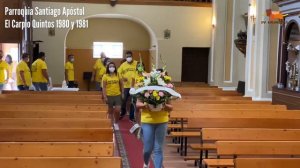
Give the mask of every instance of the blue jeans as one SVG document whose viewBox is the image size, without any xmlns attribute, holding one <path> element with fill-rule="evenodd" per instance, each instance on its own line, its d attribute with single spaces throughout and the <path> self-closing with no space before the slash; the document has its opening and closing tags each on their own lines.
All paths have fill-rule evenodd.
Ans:
<svg viewBox="0 0 300 168">
<path fill-rule="evenodd" d="M 142 123 L 142 132 L 144 148 L 143 153 L 144 162 L 145 164 L 149 164 L 150 159 L 152 151 L 153 151 L 154 155 L 154 167 L 157 168 L 161 168 L 163 163 L 163 151 L 166 133 L 167 127 L 167 123 L 152 124 Z"/>
<path fill-rule="evenodd" d="M 47 91 L 48 89 L 48 84 L 46 83 L 37 82 L 33 82 L 33 84 L 35 88 L 36 91 Z"/>
<path fill-rule="evenodd" d="M 0 91 L 2 91 L 4 86 L 4 84 L 0 83 Z"/>
<path fill-rule="evenodd" d="M 129 92 L 130 88 L 124 88 L 124 98 L 122 102 L 121 110 L 121 114 L 119 115 L 123 116 L 126 115 L 126 108 L 127 102 L 130 97 L 130 96 Z M 134 119 L 135 107 L 131 101 L 130 106 L 130 113 L 129 117 L 130 119 Z"/>
<path fill-rule="evenodd" d="M 21 85 L 19 85 L 17 86 L 20 91 L 29 90 L 29 87 L 27 86 Z"/>
</svg>

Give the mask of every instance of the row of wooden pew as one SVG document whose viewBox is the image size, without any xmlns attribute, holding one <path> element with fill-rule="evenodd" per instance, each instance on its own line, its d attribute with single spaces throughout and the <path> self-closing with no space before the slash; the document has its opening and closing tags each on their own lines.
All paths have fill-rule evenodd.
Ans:
<svg viewBox="0 0 300 168">
<path fill-rule="evenodd" d="M 285 105 L 273 105 L 269 102 L 255 102 L 248 98 L 243 97 L 236 92 L 232 91 L 225 92 L 215 87 L 183 87 L 177 89 L 181 93 L 183 98 L 173 103 L 175 109 L 170 115 L 172 119 L 169 125 L 170 132 L 169 137 L 173 138 L 173 144 L 167 144 L 170 146 L 177 147 L 180 154 L 183 155 L 185 160 L 196 160 L 199 167 L 205 166 L 214 167 L 258 168 L 273 168 L 279 165 L 286 168 L 294 168 L 299 167 L 300 163 L 300 110 L 287 110 Z M 199 151 L 199 155 L 188 155 L 188 147 L 195 151 Z"/>
<path fill-rule="evenodd" d="M 116 152 L 112 126 L 106 114 L 107 108 L 101 100 L 99 92 L 23 92 L 5 91 L 0 96 L 0 167 L 11 168 L 102 168 L 110 167 L 115 168 L 121 168 L 121 158 L 116 156 Z"/>
</svg>

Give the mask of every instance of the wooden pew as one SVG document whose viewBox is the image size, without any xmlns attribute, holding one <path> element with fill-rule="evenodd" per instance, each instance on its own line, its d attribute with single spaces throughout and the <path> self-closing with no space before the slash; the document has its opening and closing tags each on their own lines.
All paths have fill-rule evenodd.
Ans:
<svg viewBox="0 0 300 168">
<path fill-rule="evenodd" d="M 0 129 L 0 142 L 56 142 L 54 141 L 61 142 L 113 142 L 113 132 L 112 128 L 8 128 L 4 129 Z"/>
<path fill-rule="evenodd" d="M 96 95 L 83 95 L 85 94 L 79 95 L 64 95 L 44 94 L 0 94 L 0 98 L 12 99 L 25 99 L 32 98 L 37 99 L 35 98 L 44 99 L 77 99 L 87 99 L 98 100 L 102 99 L 100 94 Z"/>
<path fill-rule="evenodd" d="M 234 140 L 243 141 L 268 141 L 272 140 L 277 141 L 300 141 L 300 129 L 277 129 L 255 128 L 204 128 L 201 130 L 203 142 L 204 141 L 236 141 Z"/>
<path fill-rule="evenodd" d="M 0 163 L 1 167 L 6 168 L 120 168 L 121 166 L 121 158 L 119 157 L 16 157 L 1 157 L 0 159 Z"/>
<path fill-rule="evenodd" d="M 106 105 L 98 106 L 103 103 L 100 98 L 92 95 L 88 96 L 84 94 L 80 95 L 72 94 L 62 94 L 58 96 L 53 94 L 28 94 L 24 92 L 21 94 L 0 96 L 1 101 L 0 120 L 0 165 L 9 168 L 24 167 L 36 168 L 40 167 L 47 168 L 70 168 L 83 167 L 88 168 L 121 167 L 121 157 L 113 157 L 114 153 L 113 132 L 110 119 L 101 119 L 106 117 Z M 16 103 L 19 108 L 12 108 Z M 16 117 L 14 118 L 4 118 L 6 117 Z"/>
<path fill-rule="evenodd" d="M 290 119 L 296 118 L 300 118 L 300 110 L 290 111 L 284 110 L 276 111 L 272 109 L 266 109 L 264 110 L 196 110 L 182 111 L 178 111 L 174 110 L 170 115 L 171 118 L 188 118 L 188 122 L 189 122 L 191 118 L 275 118 L 287 118 L 285 119 L 292 118 Z"/>
<path fill-rule="evenodd" d="M 300 119 L 283 119 L 257 118 L 195 118 L 190 118 L 187 125 L 188 128 L 240 128 L 274 128 L 293 129 L 300 129 Z"/>
<path fill-rule="evenodd" d="M 300 129 L 300 118 L 296 119 L 292 118 L 288 119 L 276 118 L 221 118 L 217 116 L 214 118 L 215 117 L 205 118 L 190 118 L 188 119 L 187 128 L 191 128 L 201 130 L 199 129 L 206 128 L 273 128 L 294 129 Z M 181 147 L 181 155 L 182 155 L 186 156 L 187 152 L 187 138 L 190 137 L 199 137 L 199 139 L 201 135 L 199 130 L 198 134 L 191 132 L 171 132 L 170 135 L 172 137 L 182 137 L 181 142 L 180 149 Z"/>
<path fill-rule="evenodd" d="M 0 118 L 68 118 L 66 119 L 73 118 L 94 118 L 103 119 L 107 118 L 107 111 L 65 111 L 63 110 L 59 111 L 57 110 L 53 111 L 49 110 L 45 111 L 42 110 L 38 111 L 24 111 L 18 110 L 20 111 L 0 111 Z"/>
<path fill-rule="evenodd" d="M 204 128 L 201 130 L 202 142 L 198 144 L 190 144 L 190 147 L 194 150 L 198 150 L 200 151 L 200 155 L 194 156 L 188 156 L 183 159 L 188 160 L 201 160 L 200 163 L 202 160 L 202 151 L 205 151 L 206 155 L 206 159 L 208 154 L 208 150 L 216 150 L 217 148 L 215 142 L 216 141 L 300 141 L 300 129 L 272 129 L 254 128 L 248 129 L 250 128 Z M 214 163 L 211 164 L 215 164 L 215 161 Z"/>
<path fill-rule="evenodd" d="M 0 118 L 0 129 L 5 128 L 111 128 L 111 120 L 109 119 L 97 119 L 75 118 L 71 119 L 61 118 Z"/>
<path fill-rule="evenodd" d="M 106 157 L 113 156 L 114 150 L 114 142 L 0 142 L 0 157 L 67 157 L 65 156 L 72 157 Z"/>
<path fill-rule="evenodd" d="M 175 102 L 174 100 L 174 105 L 175 103 L 178 104 L 190 103 L 199 104 L 266 104 L 271 105 L 271 102 L 259 101 L 242 100 L 176 100 Z"/>
<path fill-rule="evenodd" d="M 256 156 L 254 157 L 268 156 L 272 157 L 276 156 L 287 157 L 291 157 L 296 155 L 300 155 L 300 141 L 217 141 L 216 146 L 217 144 L 217 155 L 220 156 L 232 156 L 237 157 L 244 156 L 242 157 Z M 210 167 L 229 167 L 228 163 L 231 160 L 233 164 L 233 159 L 222 159 L 221 160 L 215 159 L 204 159 L 204 162 Z M 226 161 L 225 165 L 222 161 Z M 235 165 L 231 165 L 232 168 Z"/>
<path fill-rule="evenodd" d="M 0 111 L 13 111 L 17 110 L 26 111 L 35 111 L 39 110 L 43 111 L 48 110 L 54 111 L 52 110 L 57 110 L 61 111 L 62 110 L 81 111 L 97 111 L 106 110 L 107 112 L 107 105 L 101 104 L 88 105 L 80 104 L 80 103 L 72 105 L 71 104 L 65 105 L 67 104 L 29 104 L 31 103 L 25 104 L 19 104 L 15 103 L 11 104 L 4 104 L 0 102 L 0 107 L 1 105 Z"/>
<path fill-rule="evenodd" d="M 101 95 L 101 92 L 97 91 L 76 91 L 78 92 L 74 91 L 75 92 L 71 91 L 50 91 L 44 92 L 28 91 L 4 91 L 6 90 L 2 91 L 2 94 L 15 94 L 19 95 L 22 94 L 28 95 L 29 94 L 33 95 L 37 94 L 48 95 Z"/>
<path fill-rule="evenodd" d="M 195 100 L 199 101 L 200 100 L 250 100 L 252 99 L 248 97 L 234 96 L 184 96 L 183 95 L 182 100 L 186 101 L 187 100 L 195 101 Z"/>
<path fill-rule="evenodd" d="M 277 105 L 267 104 L 269 105 L 263 104 L 203 104 L 189 103 L 183 104 L 173 103 L 174 111 L 179 110 L 187 110 L 187 108 L 191 110 L 232 110 L 243 109 L 247 109 L 251 110 L 252 109 L 261 110 L 268 109 L 285 110 L 287 109 L 285 105 Z"/>
<path fill-rule="evenodd" d="M 72 104 L 70 105 L 79 104 L 94 104 L 98 105 L 100 104 L 104 104 L 102 100 L 92 99 L 94 100 L 86 99 L 66 99 L 62 98 L 60 99 L 56 98 L 52 99 L 48 99 L 30 98 L 25 99 L 15 98 L 0 98 L 0 105 L 5 104 L 20 104 L 18 105 L 25 104 Z"/>
<path fill-rule="evenodd" d="M 299 168 L 300 162 L 300 158 L 239 158 L 235 159 L 235 168 Z"/>
</svg>

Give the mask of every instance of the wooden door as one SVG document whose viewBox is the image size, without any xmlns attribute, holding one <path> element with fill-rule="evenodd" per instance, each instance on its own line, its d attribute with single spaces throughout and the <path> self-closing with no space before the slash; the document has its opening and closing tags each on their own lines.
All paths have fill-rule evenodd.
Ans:
<svg viewBox="0 0 300 168">
<path fill-rule="evenodd" d="M 210 48 L 198 48 L 188 47 L 184 47 L 182 50 L 182 81 L 185 82 L 202 82 L 207 83 L 208 81 L 208 62 L 209 52 Z"/>
</svg>

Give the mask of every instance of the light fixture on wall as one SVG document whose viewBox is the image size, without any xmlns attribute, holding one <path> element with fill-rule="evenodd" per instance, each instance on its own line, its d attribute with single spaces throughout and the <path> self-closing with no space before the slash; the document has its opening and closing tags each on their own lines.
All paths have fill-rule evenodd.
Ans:
<svg viewBox="0 0 300 168">
<path fill-rule="evenodd" d="M 214 15 L 212 18 L 212 27 L 215 28 L 216 26 L 216 17 Z"/>
<path fill-rule="evenodd" d="M 256 19 L 256 5 L 252 4 L 250 4 L 249 14 L 250 20 L 251 18 L 252 23 L 255 23 Z"/>
<path fill-rule="evenodd" d="M 117 2 L 117 0 L 110 0 L 110 4 L 113 8 L 116 4 Z"/>
</svg>

